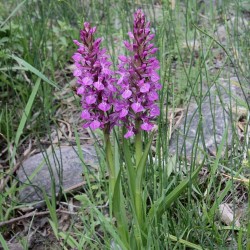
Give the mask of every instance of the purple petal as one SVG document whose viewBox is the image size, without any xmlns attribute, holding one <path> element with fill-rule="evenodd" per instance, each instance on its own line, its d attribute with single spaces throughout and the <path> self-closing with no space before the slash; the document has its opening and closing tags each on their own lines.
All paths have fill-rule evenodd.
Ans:
<svg viewBox="0 0 250 250">
<path fill-rule="evenodd" d="M 98 81 L 94 83 L 94 87 L 98 90 L 103 90 L 104 89 L 104 85 L 98 80 Z"/>
<path fill-rule="evenodd" d="M 134 36 L 132 32 L 128 32 L 129 37 L 132 39 L 134 39 Z"/>
<path fill-rule="evenodd" d="M 130 130 L 124 135 L 124 139 L 125 137 L 126 139 L 130 137 L 134 136 L 134 132 L 131 130 Z"/>
<path fill-rule="evenodd" d="M 128 111 L 128 110 L 124 108 L 123 108 L 120 113 L 119 116 L 121 118 L 125 117 L 126 115 L 127 117 Z"/>
<path fill-rule="evenodd" d="M 135 104 L 134 102 L 131 106 L 133 110 L 135 113 L 142 112 L 144 109 L 141 104 L 142 103 L 137 102 Z"/>
<path fill-rule="evenodd" d="M 152 49 L 154 45 L 155 44 L 150 44 L 145 48 L 148 50 Z"/>
<path fill-rule="evenodd" d="M 152 101 L 158 100 L 158 96 L 157 92 L 153 91 L 149 92 L 147 95 L 149 100 Z"/>
<path fill-rule="evenodd" d="M 158 74 L 157 73 L 153 73 L 151 76 L 151 78 L 152 82 L 156 82 L 159 81 L 160 78 Z"/>
<path fill-rule="evenodd" d="M 132 46 L 128 41 L 124 41 L 124 44 L 127 49 L 131 51 L 133 50 Z"/>
<path fill-rule="evenodd" d="M 93 46 L 95 48 L 99 47 L 99 46 L 102 41 L 102 39 L 100 38 L 98 38 L 94 41 Z"/>
<path fill-rule="evenodd" d="M 138 86 L 141 87 L 144 85 L 144 79 L 143 79 L 138 82 Z"/>
<path fill-rule="evenodd" d="M 160 115 L 160 110 L 158 106 L 156 105 L 154 105 L 150 111 L 150 115 L 151 117 L 155 117 Z"/>
<path fill-rule="evenodd" d="M 119 86 L 125 79 L 125 75 L 122 75 L 119 79 L 117 83 Z"/>
<path fill-rule="evenodd" d="M 80 62 L 82 58 L 82 55 L 79 53 L 75 53 L 72 57 L 75 62 Z"/>
<path fill-rule="evenodd" d="M 72 41 L 78 46 L 81 46 L 82 45 L 79 41 L 75 40 Z"/>
<path fill-rule="evenodd" d="M 82 95 L 85 91 L 85 88 L 82 86 L 77 89 L 77 93 L 78 95 Z"/>
<path fill-rule="evenodd" d="M 155 85 L 154 85 L 156 90 L 158 90 L 162 89 L 162 85 L 159 83 L 155 83 Z"/>
<path fill-rule="evenodd" d="M 122 95 L 122 97 L 125 99 L 127 99 L 132 95 L 132 91 L 128 89 L 124 91 Z"/>
<path fill-rule="evenodd" d="M 90 23 L 88 22 L 84 22 L 84 28 L 87 30 L 89 30 L 90 26 Z"/>
<path fill-rule="evenodd" d="M 88 128 L 90 124 L 90 122 L 88 122 L 82 125 L 83 128 Z"/>
<path fill-rule="evenodd" d="M 149 35 L 147 40 L 150 41 L 156 36 L 153 34 L 151 34 Z"/>
<path fill-rule="evenodd" d="M 119 60 L 123 62 L 127 62 L 128 60 L 126 56 L 122 55 L 121 54 L 118 58 Z"/>
<path fill-rule="evenodd" d="M 86 97 L 86 103 L 90 105 L 96 102 L 96 97 L 92 95 L 90 95 Z"/>
<path fill-rule="evenodd" d="M 83 110 L 81 114 L 81 118 L 85 120 L 89 120 L 90 118 L 90 114 L 87 110 Z"/>
<path fill-rule="evenodd" d="M 156 53 L 158 50 L 157 48 L 153 48 L 150 52 L 152 54 Z"/>
<path fill-rule="evenodd" d="M 96 27 L 94 27 L 90 29 L 90 33 L 92 34 L 95 33 L 96 29 Z"/>
<path fill-rule="evenodd" d="M 154 125 L 146 122 L 145 122 L 140 126 L 142 130 L 149 131 L 151 131 L 153 129 Z"/>
<path fill-rule="evenodd" d="M 73 73 L 74 76 L 77 77 L 82 75 L 82 73 L 80 69 L 75 69 Z"/>
<path fill-rule="evenodd" d="M 103 102 L 99 104 L 98 107 L 99 109 L 105 112 L 109 110 L 111 106 L 109 106 L 111 105 L 105 102 Z"/>
<path fill-rule="evenodd" d="M 99 121 L 95 120 L 94 121 L 90 123 L 90 128 L 94 130 L 99 128 L 101 124 L 100 123 Z"/>
<path fill-rule="evenodd" d="M 109 69 L 105 67 L 104 68 L 103 66 L 102 71 L 105 75 L 110 76 L 112 73 L 113 72 Z"/>
<path fill-rule="evenodd" d="M 118 90 L 115 88 L 116 87 L 111 84 L 108 84 L 108 89 L 112 92 L 116 92 Z"/>
<path fill-rule="evenodd" d="M 143 93 L 149 92 L 150 86 L 150 84 L 146 83 L 147 84 L 143 84 L 140 89 L 140 92 Z"/>
<path fill-rule="evenodd" d="M 93 82 L 91 78 L 89 77 L 84 77 L 82 81 L 82 84 L 86 86 L 91 85 Z"/>
</svg>

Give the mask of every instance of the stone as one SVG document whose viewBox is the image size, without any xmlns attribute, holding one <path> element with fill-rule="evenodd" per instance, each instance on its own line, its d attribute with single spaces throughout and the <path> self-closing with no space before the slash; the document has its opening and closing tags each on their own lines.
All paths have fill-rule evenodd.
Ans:
<svg viewBox="0 0 250 250">
<path fill-rule="evenodd" d="M 8 243 L 7 246 L 8 244 L 8 249 L 11 250 L 22 250 L 25 248 L 19 243 Z M 2 249 L 0 246 L 0 250 Z"/>
<path fill-rule="evenodd" d="M 84 181 L 82 174 L 84 169 L 84 165 L 81 161 L 79 156 L 77 147 L 63 146 L 59 148 L 54 148 L 53 152 L 51 150 L 34 155 L 23 162 L 17 173 L 17 177 L 19 181 L 19 198 L 21 202 L 25 202 L 27 203 L 44 200 L 43 193 L 43 189 L 49 197 L 51 195 L 52 179 L 54 179 L 56 192 L 57 194 L 61 188 L 65 190 L 80 184 Z M 84 161 L 90 171 L 94 171 L 98 170 L 98 159 L 94 147 L 89 145 L 85 145 L 81 147 L 83 153 Z"/>
<path fill-rule="evenodd" d="M 222 45 L 226 45 L 227 33 L 225 25 L 221 25 L 217 28 L 217 32 L 216 30 L 215 34 L 219 41 Z"/>
<path fill-rule="evenodd" d="M 215 37 L 221 44 L 225 46 L 225 45 L 232 43 L 232 39 L 231 37 L 235 36 L 236 31 L 238 36 L 246 35 L 246 27 L 250 26 L 249 25 L 249 21 L 245 18 L 238 18 L 234 15 L 232 16 L 230 16 L 229 20 L 227 20 L 224 24 L 220 24 L 215 32 Z"/>
<path fill-rule="evenodd" d="M 188 160 L 191 160 L 192 155 L 196 157 L 197 160 L 201 160 L 205 154 L 215 156 L 217 152 L 218 147 L 222 141 L 222 139 L 226 129 L 228 129 L 227 137 L 223 149 L 231 145 L 232 137 L 232 128 L 230 112 L 232 109 L 237 110 L 238 103 L 237 99 L 243 100 L 244 96 L 239 86 L 239 82 L 235 76 L 229 79 L 231 80 L 219 79 L 217 84 L 210 88 L 204 93 L 202 102 L 200 106 L 193 100 L 185 112 L 186 113 L 183 117 L 178 128 L 173 133 L 170 142 L 169 151 L 172 156 L 174 155 L 179 156 Z M 198 136 L 197 132 L 200 125 L 201 134 Z M 197 147 L 197 154 L 194 153 Z M 237 113 L 232 116 L 236 117 Z M 193 148 L 194 144 L 196 147 Z"/>
</svg>

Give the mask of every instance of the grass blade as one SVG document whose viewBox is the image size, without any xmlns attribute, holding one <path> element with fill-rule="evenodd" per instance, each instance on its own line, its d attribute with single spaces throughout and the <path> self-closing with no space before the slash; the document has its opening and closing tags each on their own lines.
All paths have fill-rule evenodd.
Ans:
<svg viewBox="0 0 250 250">
<path fill-rule="evenodd" d="M 131 153 L 129 147 L 128 142 L 125 138 L 123 141 L 124 155 L 126 165 L 128 173 L 128 179 L 130 192 L 132 197 L 132 201 L 134 201 L 135 183 L 136 172 L 131 159 L 132 159 Z"/>
<path fill-rule="evenodd" d="M 123 195 L 121 191 L 121 168 L 116 179 L 113 198 L 112 203 L 113 201 L 113 210 L 115 214 L 115 216 L 117 220 L 117 224 L 118 230 L 123 241 L 126 246 L 128 247 L 128 228 L 127 224 L 126 215 L 124 204 L 124 200 Z"/>
<path fill-rule="evenodd" d="M 15 138 L 13 151 L 12 156 L 11 166 L 13 164 L 16 153 L 16 152 L 20 138 L 23 132 L 23 130 L 27 121 L 27 119 L 31 111 L 33 104 L 34 101 L 41 83 L 41 78 L 38 78 L 36 82 L 25 108 L 21 118 L 21 120 L 18 127 Z"/>
<path fill-rule="evenodd" d="M 4 239 L 1 233 L 0 234 L 0 242 L 4 250 L 9 250 L 7 243 Z"/>
<path fill-rule="evenodd" d="M 117 232 L 116 228 L 112 225 L 108 217 L 107 219 L 98 209 L 89 199 L 87 196 L 88 195 L 82 194 L 84 195 L 76 195 L 75 198 L 76 199 L 89 205 L 96 214 L 100 222 L 111 236 L 112 236 L 113 240 L 120 246 L 117 249 L 127 250 L 127 248 L 117 233 Z"/>
<path fill-rule="evenodd" d="M 212 185 L 213 179 L 214 181 L 214 176 L 216 172 L 217 168 L 218 170 L 219 161 L 221 157 L 225 143 L 227 138 L 228 132 L 228 127 L 226 127 L 225 131 L 224 131 L 222 139 L 218 149 L 218 152 L 217 152 L 215 161 L 211 169 L 211 176 L 210 181 L 207 188 L 204 196 L 206 196 L 210 194 L 210 190 Z"/>
<path fill-rule="evenodd" d="M 205 249 L 200 246 L 196 244 L 190 242 L 186 240 L 180 239 L 173 235 L 168 235 L 168 236 L 170 240 L 178 242 L 188 247 L 191 247 L 192 249 L 203 250 Z"/>
<path fill-rule="evenodd" d="M 148 155 L 151 145 L 154 135 L 154 133 L 153 133 L 150 138 L 148 143 L 147 144 L 144 152 L 137 168 L 136 177 L 137 181 L 136 182 L 136 189 L 140 189 L 141 188 L 143 175 L 145 171 L 147 158 L 148 158 Z"/>
<path fill-rule="evenodd" d="M 1 28 L 7 23 L 9 19 L 15 15 L 16 13 L 22 6 L 26 1 L 27 0 L 24 0 L 24 1 L 18 4 L 17 6 L 7 18 L 4 22 L 1 23 L 0 28 Z"/>
<path fill-rule="evenodd" d="M 20 64 L 25 67 L 25 68 L 33 73 L 46 82 L 56 88 L 59 89 L 59 88 L 55 83 L 50 80 L 43 74 L 38 70 L 31 65 L 27 62 L 20 58 L 14 55 L 11 55 L 11 59 L 12 58 L 18 62 Z"/>
<path fill-rule="evenodd" d="M 165 209 L 169 208 L 173 202 L 177 200 L 179 196 L 180 196 L 190 183 L 193 179 L 195 179 L 201 169 L 203 165 L 203 163 L 192 173 L 191 177 L 187 178 L 181 182 L 178 186 L 165 197 L 162 197 L 157 200 L 151 208 L 149 212 L 149 218 L 152 219 L 153 219 L 154 214 L 156 213 L 158 216 L 159 217 L 164 213 Z"/>
</svg>

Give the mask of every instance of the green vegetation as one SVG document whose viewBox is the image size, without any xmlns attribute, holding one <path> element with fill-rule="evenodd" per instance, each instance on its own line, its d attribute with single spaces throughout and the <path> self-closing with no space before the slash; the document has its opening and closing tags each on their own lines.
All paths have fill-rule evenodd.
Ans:
<svg viewBox="0 0 250 250">
<path fill-rule="evenodd" d="M 250 4 L 243 0 L 205 1 L 185 0 L 181 1 L 165 0 L 160 1 L 144 0 L 132 1 L 124 0 L 56 1 L 46 0 L 0 1 L 0 213 L 0 245 L 5 249 L 9 248 L 8 244 L 13 241 L 18 242 L 27 250 L 32 237 L 35 250 L 41 234 L 36 231 L 35 222 L 37 218 L 49 218 L 49 223 L 44 223 L 44 229 L 51 236 L 42 238 L 43 249 L 127 249 L 120 237 L 110 214 L 109 208 L 107 171 L 101 139 L 101 133 L 82 129 L 79 117 L 81 112 L 80 101 L 74 90 L 76 84 L 72 74 L 72 56 L 76 49 L 72 40 L 79 38 L 79 31 L 85 20 L 98 27 L 97 33 L 104 41 L 112 60 L 116 62 L 118 54 L 125 51 L 120 45 L 127 37 L 127 32 L 131 29 L 133 14 L 136 9 L 142 8 L 150 21 L 156 36 L 156 45 L 159 49 L 157 56 L 161 64 L 160 75 L 163 88 L 160 93 L 161 116 L 158 120 L 158 130 L 153 141 L 153 147 L 149 150 L 148 163 L 145 172 L 146 181 L 143 188 L 143 200 L 148 205 L 147 240 L 147 249 L 250 249 L 250 226 L 249 183 L 250 160 L 249 151 L 249 102 L 244 98 L 238 100 L 244 113 L 235 117 L 234 106 L 230 101 L 229 114 L 232 124 L 232 138 L 231 147 L 223 150 L 227 143 L 228 130 L 225 129 L 213 157 L 206 153 L 201 161 L 198 139 L 193 142 L 191 159 L 172 156 L 169 150 L 169 142 L 180 117 L 185 115 L 183 109 L 196 102 L 202 121 L 201 106 L 205 97 L 209 95 L 209 88 L 217 85 L 219 78 L 229 79 L 232 75 L 238 78 L 238 85 L 247 97 L 250 87 Z M 26 185 L 19 182 L 16 173 L 22 161 L 35 152 L 43 152 L 54 145 L 76 145 L 83 164 L 85 185 L 79 190 L 55 194 L 55 185 L 52 185 L 52 197 L 45 195 L 45 203 L 43 210 L 33 213 L 29 204 L 20 203 L 18 192 Z M 79 146 L 90 142 L 94 144 L 98 155 L 100 170 L 96 175 L 88 171 L 84 162 L 84 156 Z M 224 203 L 229 204 L 233 211 L 233 222 L 227 225 L 219 212 L 219 206 Z M 112 142 L 115 146 L 116 164 L 121 154 L 119 139 L 114 132 Z M 242 206 L 248 207 L 240 219 L 240 226 L 236 223 L 238 216 L 236 209 Z M 200 125 L 195 136 L 205 142 L 206 138 Z M 127 199 L 124 205 L 128 219 L 132 213 L 130 203 Z M 202 168 L 197 178 L 192 177 L 198 168 Z M 27 215 L 25 219 L 14 221 L 10 220 Z M 127 145 L 125 154 L 131 150 L 133 145 Z M 120 178 L 127 180 L 128 176 L 123 172 Z M 128 187 L 122 187 L 124 193 L 129 194 Z M 150 139 L 144 133 L 145 142 Z M 63 220 L 63 215 L 67 215 L 67 220 Z"/>
</svg>

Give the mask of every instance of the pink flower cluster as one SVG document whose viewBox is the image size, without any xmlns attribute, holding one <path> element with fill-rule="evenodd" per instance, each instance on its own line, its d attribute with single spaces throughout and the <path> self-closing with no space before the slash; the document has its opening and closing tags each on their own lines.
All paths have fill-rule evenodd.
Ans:
<svg viewBox="0 0 250 250">
<path fill-rule="evenodd" d="M 105 129 L 110 129 L 114 124 L 110 116 L 111 110 L 115 100 L 113 96 L 117 93 L 117 89 L 115 86 L 116 79 L 113 78 L 114 73 L 110 69 L 111 63 L 105 49 L 100 49 L 101 39 L 99 38 L 95 40 L 93 36 L 96 30 L 96 27 L 91 28 L 89 23 L 84 23 L 84 29 L 80 31 L 80 36 L 82 43 L 74 40 L 74 43 L 79 46 L 77 52 L 72 56 L 76 68 L 73 73 L 76 78 L 79 85 L 77 90 L 77 94 L 82 96 L 82 107 L 83 109 L 81 117 L 85 122 L 83 127 L 89 127 L 94 130 L 98 128 Z"/>
<path fill-rule="evenodd" d="M 78 48 L 77 53 L 74 54 L 73 58 L 76 68 L 73 74 L 77 79 L 79 85 L 77 93 L 82 96 L 82 117 L 85 121 L 84 126 L 93 129 L 99 128 L 109 130 L 115 125 L 125 124 L 127 131 L 125 138 L 132 137 L 136 132 L 136 123 L 140 124 L 140 129 L 150 132 L 153 128 L 153 120 L 161 113 L 156 103 L 158 99 L 157 91 L 161 89 L 159 81 L 159 76 L 157 72 L 159 68 L 159 63 L 156 57 L 152 56 L 157 50 L 151 40 L 155 37 L 150 32 L 150 23 L 145 21 L 145 16 L 140 9 L 134 15 L 134 23 L 133 32 L 128 33 L 131 41 L 124 41 L 125 48 L 130 51 L 130 56 L 119 56 L 120 61 L 117 72 L 112 72 L 110 69 L 111 63 L 105 49 L 100 49 L 101 38 L 94 39 L 93 34 L 97 31 L 95 27 L 91 28 L 88 22 L 84 24 L 84 29 L 80 31 L 80 36 L 82 43 L 74 41 Z M 119 75 L 118 80 L 114 75 Z"/>
<path fill-rule="evenodd" d="M 150 43 L 154 36 L 154 34 L 150 34 L 150 23 L 145 21 L 145 16 L 141 10 L 138 10 L 134 15 L 134 23 L 133 32 L 128 32 L 128 34 L 132 42 L 124 41 L 124 45 L 131 55 L 127 57 L 125 56 L 119 56 L 120 63 L 117 72 L 120 76 L 118 82 L 121 99 L 116 103 L 115 110 L 120 112 L 119 118 L 124 120 L 128 131 L 125 135 L 125 138 L 133 136 L 136 131 L 135 128 L 135 122 L 137 121 L 141 124 L 140 128 L 143 130 L 148 131 L 152 130 L 154 126 L 152 122 L 154 118 L 160 114 L 159 106 L 154 102 L 158 100 L 158 96 L 157 91 L 161 89 L 161 86 L 159 82 L 159 76 L 157 72 L 159 68 L 159 63 L 156 57 L 151 56 L 156 53 L 157 49 L 155 48 L 153 43 Z"/>
</svg>

